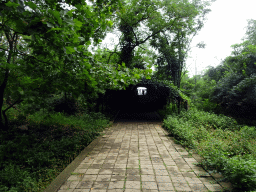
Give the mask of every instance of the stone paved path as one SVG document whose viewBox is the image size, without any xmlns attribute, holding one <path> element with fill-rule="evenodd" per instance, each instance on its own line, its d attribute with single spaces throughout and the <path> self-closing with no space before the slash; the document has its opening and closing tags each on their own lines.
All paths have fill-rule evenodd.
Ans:
<svg viewBox="0 0 256 192">
<path fill-rule="evenodd" d="M 165 130 L 161 127 L 161 123 L 147 122 L 118 122 L 104 132 L 105 134 L 91 152 L 73 172 L 68 179 L 60 188 L 57 192 L 131 192 L 148 191 L 157 192 L 161 191 L 165 192 L 170 191 L 222 191 L 224 186 L 228 187 L 228 183 L 217 183 L 218 174 L 212 176 L 203 169 L 193 164 L 200 160 L 199 156 L 195 154 L 189 155 L 184 148 L 176 144 L 170 139 Z M 199 175 L 204 176 L 198 178 Z"/>
</svg>

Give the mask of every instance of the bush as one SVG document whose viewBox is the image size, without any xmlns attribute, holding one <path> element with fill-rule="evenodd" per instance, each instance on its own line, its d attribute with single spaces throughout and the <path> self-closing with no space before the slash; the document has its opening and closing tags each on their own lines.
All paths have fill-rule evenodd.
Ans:
<svg viewBox="0 0 256 192">
<path fill-rule="evenodd" d="M 242 191 L 248 191 L 253 189 L 254 191 L 256 188 L 256 160 L 254 159 L 244 159 L 239 156 L 237 156 L 227 160 L 227 161 L 224 165 L 223 172 L 225 177 L 229 179 L 236 188 L 241 190 Z"/>
<path fill-rule="evenodd" d="M 74 115 L 78 112 L 76 104 L 76 100 L 73 98 L 69 97 L 65 99 L 65 97 L 61 97 L 63 98 L 55 99 L 52 104 L 52 105 L 54 109 L 55 112 L 64 112 L 66 114 L 70 115 Z"/>
<path fill-rule="evenodd" d="M 43 110 L 37 112 L 24 118 L 24 115 L 20 115 L 19 119 L 24 121 L 26 118 L 29 129 L 25 132 L 18 129 L 12 129 L 8 132 L 4 132 L 0 134 L 1 145 L 0 146 L 0 192 L 11 191 L 11 192 L 28 191 L 41 191 L 62 171 L 92 140 L 96 138 L 105 127 L 109 126 L 109 122 L 101 113 L 81 114 L 78 116 L 65 116 L 60 113 L 49 113 L 48 115 L 44 115 Z M 17 123 L 17 119 L 10 121 L 10 125 Z"/>
<path fill-rule="evenodd" d="M 177 142 L 187 147 L 195 149 L 198 154 L 204 157 L 204 160 L 200 164 L 207 169 L 211 169 L 216 170 L 224 176 L 224 178 L 232 183 L 234 187 L 240 191 L 251 190 L 256 190 L 256 150 L 255 145 L 256 131 L 255 127 L 252 127 L 237 125 L 236 121 L 229 117 L 224 116 L 197 110 L 195 108 L 187 112 L 183 111 L 178 116 L 177 114 L 169 115 L 164 121 L 164 127 L 167 128 L 171 136 L 174 136 Z"/>
</svg>

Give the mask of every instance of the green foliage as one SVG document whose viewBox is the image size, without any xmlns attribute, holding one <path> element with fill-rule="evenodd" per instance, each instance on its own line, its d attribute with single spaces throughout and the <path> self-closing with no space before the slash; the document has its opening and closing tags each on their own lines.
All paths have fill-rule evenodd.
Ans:
<svg viewBox="0 0 256 192">
<path fill-rule="evenodd" d="M 244 191 L 253 190 L 251 189 L 255 190 L 256 188 L 256 160 L 254 159 L 244 159 L 238 156 L 239 157 L 234 157 L 230 159 L 227 159 L 227 163 L 224 166 L 225 177 L 229 177 L 235 187 Z"/>
<path fill-rule="evenodd" d="M 56 112 L 62 112 L 62 111 L 67 114 L 72 115 L 73 115 L 78 112 L 76 104 L 76 100 L 74 98 L 68 97 L 69 98 L 62 97 L 62 98 L 54 100 L 52 104 L 50 105 L 55 109 L 52 109 Z"/>
<path fill-rule="evenodd" d="M 131 84 L 135 83 L 142 77 L 150 78 L 151 69 L 142 70 L 134 69 L 129 69 L 124 65 L 118 67 L 116 58 L 111 58 L 110 62 L 107 62 L 107 58 L 100 57 L 89 52 L 88 48 L 93 38 L 94 46 L 98 44 L 113 24 L 109 20 L 111 14 L 121 5 L 119 1 L 111 1 L 111 3 L 103 4 L 96 2 L 91 6 L 82 1 L 70 2 L 77 9 L 69 10 L 60 7 L 58 3 L 54 3 L 47 1 L 45 4 L 41 2 L 33 3 L 32 2 L 16 4 L 8 0 L 1 8 L 1 17 L 2 27 L 0 28 L 1 44 L 0 46 L 1 54 L 7 57 L 1 57 L 2 63 L 0 77 L 2 87 L 1 93 L 5 93 L 4 98 L 12 97 L 13 102 L 22 99 L 26 106 L 30 105 L 25 113 L 33 113 L 41 108 L 46 108 L 45 104 L 49 99 L 48 94 L 58 94 L 62 92 L 70 92 L 76 100 L 83 92 L 88 93 L 87 98 L 97 98 L 98 94 L 104 93 L 106 89 L 124 89 Z M 25 4 L 36 11 L 33 12 L 24 10 Z"/>
<path fill-rule="evenodd" d="M 47 113 L 46 115 L 42 109 L 32 115 L 24 117 L 24 115 L 18 113 L 18 118 L 11 120 L 10 125 L 13 129 L 8 132 L 1 132 L 0 137 L 1 142 L 0 159 L 0 187 L 2 191 L 40 191 L 46 188 L 50 183 L 92 140 L 96 138 L 105 127 L 109 126 L 109 121 L 102 113 L 91 113 L 77 114 L 74 116 L 65 116 L 60 113 Z M 28 126 L 28 130 L 26 131 L 14 129 L 18 119 Z"/>
<path fill-rule="evenodd" d="M 255 127 L 251 127 L 240 125 L 232 118 L 222 115 L 215 115 L 217 114 L 201 111 L 193 108 L 187 112 L 183 111 L 179 114 L 173 114 L 164 119 L 164 126 L 177 142 L 196 151 L 200 155 L 205 159 L 200 163 L 204 168 L 216 171 L 222 174 L 226 180 L 230 181 L 235 188 L 240 191 L 256 190 L 255 169 L 256 162 L 255 160 L 256 156 L 255 149 L 255 137 L 256 131 Z"/>
<path fill-rule="evenodd" d="M 255 22 L 251 19 L 248 23 L 246 36 L 243 43 L 232 45 L 233 50 L 232 55 L 228 57 L 217 67 L 209 67 L 200 78 L 195 76 L 189 79 L 186 75 L 182 80 L 181 87 L 185 93 L 187 93 L 192 99 L 193 104 L 198 108 L 206 111 L 227 114 L 237 118 L 244 118 L 252 120 L 255 119 L 255 113 L 256 109 L 255 100 L 255 79 L 256 69 L 255 60 L 256 62 L 255 53 L 255 27 L 254 29 Z"/>
</svg>

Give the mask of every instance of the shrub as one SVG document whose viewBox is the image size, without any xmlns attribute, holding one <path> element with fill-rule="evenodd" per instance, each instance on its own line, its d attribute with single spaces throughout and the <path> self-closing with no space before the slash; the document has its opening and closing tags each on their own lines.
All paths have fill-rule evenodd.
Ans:
<svg viewBox="0 0 256 192">
<path fill-rule="evenodd" d="M 204 157 L 201 165 L 207 169 L 212 169 L 224 175 L 224 178 L 234 184 L 234 187 L 240 191 L 251 190 L 256 190 L 256 163 L 255 144 L 256 132 L 255 127 L 252 127 L 237 125 L 236 121 L 229 117 L 222 115 L 217 115 L 212 113 L 196 110 L 198 109 L 193 109 L 187 112 L 183 111 L 178 115 L 169 115 L 164 121 L 164 125 L 175 139 L 179 143 L 185 146 L 188 146 L 195 149 L 197 153 Z"/>
<path fill-rule="evenodd" d="M 41 109 L 40 111 L 26 117 L 22 114 L 17 118 L 24 121 L 26 120 L 29 128 L 25 133 L 20 130 L 12 129 L 8 132 L 4 132 L 0 134 L 1 145 L 0 146 L 0 192 L 11 191 L 9 192 L 30 191 L 39 191 L 44 189 L 48 185 L 50 181 L 54 179 L 93 139 L 98 136 L 103 128 L 108 126 L 109 121 L 100 113 L 82 114 L 78 117 L 72 116 L 65 116 L 60 113 L 50 113 L 46 116 Z M 10 121 L 10 126 L 18 122 L 17 119 Z"/>
<path fill-rule="evenodd" d="M 52 104 L 52 105 L 54 109 L 55 112 L 64 112 L 66 114 L 70 115 L 74 115 L 78 112 L 76 104 L 76 100 L 73 98 L 69 97 L 65 99 L 65 97 L 61 97 L 63 98 L 55 99 Z"/>
<path fill-rule="evenodd" d="M 224 166 L 223 171 L 224 176 L 229 179 L 236 188 L 241 190 L 243 191 L 256 190 L 256 160 L 251 158 L 249 159 L 244 159 L 239 156 L 235 156 L 237 157 L 230 158 Z"/>
</svg>

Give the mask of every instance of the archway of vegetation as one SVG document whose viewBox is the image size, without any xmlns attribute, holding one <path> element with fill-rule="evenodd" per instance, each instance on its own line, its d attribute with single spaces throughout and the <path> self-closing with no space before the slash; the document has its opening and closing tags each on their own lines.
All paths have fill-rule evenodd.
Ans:
<svg viewBox="0 0 256 192">
<path fill-rule="evenodd" d="M 142 79 L 139 83 L 135 84 L 131 84 L 126 90 L 108 90 L 104 96 L 102 103 L 108 111 L 115 110 L 123 110 L 132 112 L 137 111 L 156 111 L 163 108 L 172 101 L 176 100 L 179 101 L 183 101 L 183 100 L 178 91 L 178 90 L 163 83 L 152 80 L 146 79 Z M 138 95 L 138 87 L 143 87 L 147 90 L 145 95 Z"/>
</svg>

